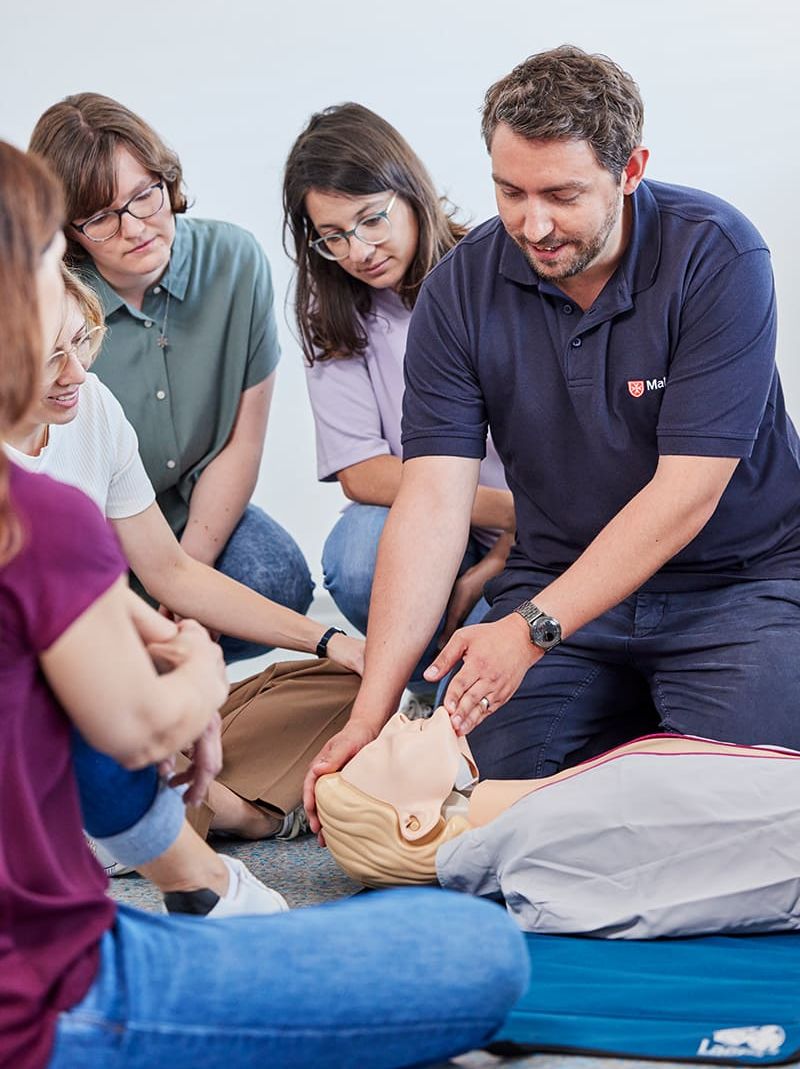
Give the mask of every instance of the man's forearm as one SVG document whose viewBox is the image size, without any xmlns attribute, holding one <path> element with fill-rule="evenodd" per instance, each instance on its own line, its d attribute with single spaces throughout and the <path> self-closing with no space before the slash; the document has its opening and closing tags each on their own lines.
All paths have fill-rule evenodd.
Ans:
<svg viewBox="0 0 800 1069">
<path fill-rule="evenodd" d="M 736 466 L 737 460 L 724 458 L 665 458 L 677 463 L 662 470 L 607 524 L 570 568 L 535 596 L 537 606 L 559 619 L 564 638 L 618 604 L 641 586 L 695 537 L 710 519 Z M 692 476 L 687 478 L 688 464 L 694 465 Z"/>
<path fill-rule="evenodd" d="M 452 458 L 425 458 L 427 477 L 415 477 L 415 471 L 407 472 L 386 523 L 380 544 L 371 597 L 364 678 L 351 718 L 378 727 L 394 712 L 405 684 L 443 614 L 465 549 L 469 528 L 469 512 L 474 494 L 477 465 L 453 463 Z M 448 493 L 438 490 L 449 479 Z"/>
</svg>

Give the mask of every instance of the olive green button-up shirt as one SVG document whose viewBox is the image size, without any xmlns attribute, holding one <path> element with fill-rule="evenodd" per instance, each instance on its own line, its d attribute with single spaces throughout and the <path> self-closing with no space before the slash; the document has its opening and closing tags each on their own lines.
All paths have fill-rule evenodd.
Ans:
<svg viewBox="0 0 800 1069">
<path fill-rule="evenodd" d="M 276 367 L 280 354 L 273 304 L 273 290 L 267 257 L 251 234 L 231 224 L 178 216 L 169 267 L 158 283 L 147 291 L 141 312 L 127 304 L 90 265 L 82 273 L 102 299 L 108 331 L 93 370 L 115 394 L 138 435 L 141 456 L 157 495 L 157 501 L 178 538 L 187 522 L 190 495 L 199 476 L 224 447 L 231 436 L 242 392 L 264 380 Z M 167 337 L 166 348 L 158 344 L 162 333 Z"/>
</svg>

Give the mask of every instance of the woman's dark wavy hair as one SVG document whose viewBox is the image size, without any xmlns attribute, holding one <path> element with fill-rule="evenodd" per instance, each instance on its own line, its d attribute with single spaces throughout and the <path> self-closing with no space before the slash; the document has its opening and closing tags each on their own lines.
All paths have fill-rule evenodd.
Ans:
<svg viewBox="0 0 800 1069">
<path fill-rule="evenodd" d="M 35 398 L 40 378 L 43 348 L 36 292 L 36 273 L 43 253 L 52 241 L 64 220 L 63 196 L 56 179 L 44 163 L 0 140 L 0 322 L 3 326 L 3 339 L 0 354 L 0 441 L 23 416 Z M 0 447 L 0 566 L 8 562 L 21 548 L 22 532 L 8 496 L 8 460 Z"/>
<path fill-rule="evenodd" d="M 303 352 L 308 362 L 363 354 L 368 340 L 360 317 L 368 313 L 372 302 L 371 286 L 346 273 L 338 263 L 324 259 L 309 247 L 309 240 L 317 236 L 305 210 L 305 197 L 312 189 L 358 197 L 395 190 L 416 214 L 419 230 L 418 248 L 399 288 L 399 295 L 409 310 L 415 304 L 422 281 L 441 257 L 463 237 L 467 229 L 454 220 L 445 199 L 438 196 L 425 166 L 394 127 L 366 107 L 350 102 L 333 106 L 313 115 L 292 147 L 285 167 L 283 188 L 284 248 L 296 264 L 295 311 Z"/>
</svg>

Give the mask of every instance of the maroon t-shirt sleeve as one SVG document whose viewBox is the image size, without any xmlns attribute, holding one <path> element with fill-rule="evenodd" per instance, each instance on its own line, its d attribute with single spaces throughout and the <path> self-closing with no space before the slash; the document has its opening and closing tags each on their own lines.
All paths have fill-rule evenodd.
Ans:
<svg viewBox="0 0 800 1069">
<path fill-rule="evenodd" d="M 20 581 L 15 584 L 22 617 L 26 621 L 30 646 L 38 653 L 48 649 L 126 570 L 126 563 L 114 534 L 95 504 L 81 492 L 43 476 L 21 479 L 16 471 L 12 475 L 13 494 L 19 497 L 23 521 L 24 545 L 14 570 Z M 26 522 L 25 515 L 36 518 L 36 523 Z"/>
</svg>

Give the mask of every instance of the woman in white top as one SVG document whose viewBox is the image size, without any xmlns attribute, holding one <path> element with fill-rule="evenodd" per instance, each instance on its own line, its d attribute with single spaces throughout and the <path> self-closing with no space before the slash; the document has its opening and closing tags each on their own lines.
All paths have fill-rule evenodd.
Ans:
<svg viewBox="0 0 800 1069">
<path fill-rule="evenodd" d="M 178 617 L 197 618 L 211 628 L 263 644 L 324 654 L 350 671 L 361 672 L 364 642 L 336 632 L 267 599 L 184 553 L 161 513 L 138 452 L 136 435 L 113 394 L 88 369 L 103 337 L 102 313 L 95 294 L 64 268 L 66 292 L 62 330 L 43 370 L 41 400 L 7 436 L 5 451 L 19 466 L 75 486 L 89 496 L 113 525 L 128 560 L 150 594 Z M 217 893 L 229 884 L 225 866 L 174 814 L 168 799 L 152 795 L 151 773 L 130 773 L 76 739 L 74 753 L 87 827 L 119 858 L 145 872 L 166 892 L 182 889 L 211 887 Z M 289 813 L 285 820 L 269 805 L 274 799 L 246 797 L 208 775 L 191 787 L 189 801 L 206 800 L 206 823 L 197 818 L 201 830 L 215 829 L 249 838 L 298 833 L 298 818 Z M 355 681 L 335 670 L 314 680 L 314 704 L 309 731 L 315 746 L 319 729 L 329 735 L 335 727 L 332 719 L 355 691 Z M 270 762 L 270 739 L 253 738 L 247 776 L 253 765 Z M 213 759 L 201 744 L 194 756 L 195 766 Z M 254 884 L 249 887 L 248 908 L 264 896 Z M 94 830 L 89 813 L 115 831 Z M 304 684 L 295 682 L 296 700 L 302 704 Z M 300 780 L 298 776 L 292 805 L 300 801 Z M 116 828 L 130 829 L 136 821 L 134 833 L 116 833 Z M 249 873 L 239 873 L 244 891 Z M 250 729 L 257 733 L 267 717 Z M 212 752 L 216 744 L 212 737 L 206 745 Z"/>
</svg>

